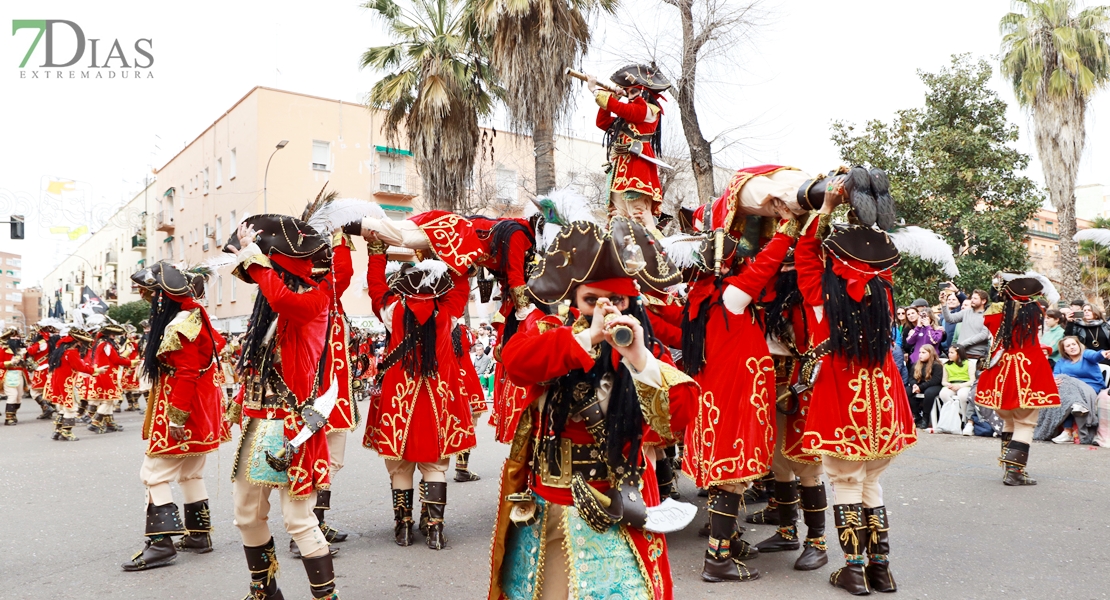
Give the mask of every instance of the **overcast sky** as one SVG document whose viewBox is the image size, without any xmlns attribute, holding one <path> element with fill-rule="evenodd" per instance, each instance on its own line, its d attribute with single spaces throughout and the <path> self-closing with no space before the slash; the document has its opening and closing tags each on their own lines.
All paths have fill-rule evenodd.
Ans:
<svg viewBox="0 0 1110 600">
<path fill-rule="evenodd" d="M 128 62 L 143 58 L 133 50 L 136 39 L 151 38 L 153 80 L 21 79 L 19 65 L 35 34 L 31 29 L 0 37 L 0 70 L 4 110 L 0 112 L 0 219 L 15 211 L 28 214 L 27 241 L 12 241 L 0 228 L 0 250 L 24 254 L 24 285 L 33 285 L 77 245 L 63 235 L 50 234 L 49 226 L 75 227 L 105 216 L 140 189 L 151 165 L 160 167 L 256 84 L 349 101 L 360 101 L 377 76 L 358 69 L 358 57 L 366 47 L 388 42 L 378 22 L 355 1 L 205 0 L 171 4 L 123 0 L 82 1 L 40 0 L 34 3 L 0 3 L 0 25 L 19 19 L 56 19 L 77 22 L 88 38 L 99 38 L 100 63 L 118 38 Z M 870 118 L 890 119 L 896 110 L 922 105 L 924 91 L 915 70 L 939 71 L 954 52 L 986 57 L 997 67 L 999 18 L 1011 8 L 1009 0 L 936 0 L 926 3 L 879 0 L 769 0 L 752 36 L 709 73 L 701 86 L 702 120 L 708 138 L 744 124 L 731 138 L 743 141 L 720 156 L 731 166 L 771 163 L 788 164 L 812 171 L 824 171 L 839 163 L 828 125 L 836 118 L 861 123 Z M 1110 92 L 1100 94 L 1089 112 L 1087 148 L 1078 183 L 1104 183 L 1103 166 L 1110 155 Z M 627 24 L 598 19 L 594 49 L 583 67 L 601 75 L 612 73 L 624 57 L 635 56 L 638 43 L 626 33 Z M 653 0 L 627 0 L 621 18 L 635 12 L 649 36 L 661 37 L 660 49 L 681 38 L 673 9 Z M 49 178 L 74 179 L 85 204 L 48 219 L 34 208 Z M 1019 149 L 1033 155 L 1030 120 L 1016 107 L 1007 83 L 996 76 L 993 86 L 1011 105 L 1010 119 L 1023 128 Z M 568 119 L 563 132 L 600 138 L 592 129 L 592 101 L 583 90 L 577 114 Z M 866 67 L 873 76 L 869 88 L 845 85 L 839 70 Z M 680 129 L 674 101 L 666 106 L 665 128 Z M 42 44 L 28 61 L 27 72 L 44 61 Z M 1042 181 L 1038 162 L 1028 174 Z"/>
</svg>

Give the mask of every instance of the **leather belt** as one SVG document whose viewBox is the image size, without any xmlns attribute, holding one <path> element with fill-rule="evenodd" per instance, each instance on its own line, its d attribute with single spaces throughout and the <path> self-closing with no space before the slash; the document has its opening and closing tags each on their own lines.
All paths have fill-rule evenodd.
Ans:
<svg viewBox="0 0 1110 600">
<path fill-rule="evenodd" d="M 549 487 L 558 488 L 570 488 L 573 474 L 578 473 L 588 481 L 595 481 L 608 480 L 609 471 L 604 459 L 604 448 L 598 444 L 574 444 L 569 438 L 559 438 L 559 474 L 551 474 L 547 461 L 537 456 L 537 460 L 539 464 L 538 475 L 540 482 Z"/>
</svg>

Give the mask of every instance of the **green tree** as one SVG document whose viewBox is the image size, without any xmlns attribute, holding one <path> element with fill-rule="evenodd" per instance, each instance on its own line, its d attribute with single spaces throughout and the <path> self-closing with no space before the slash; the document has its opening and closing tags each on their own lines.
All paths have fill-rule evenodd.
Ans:
<svg viewBox="0 0 1110 600">
<path fill-rule="evenodd" d="M 555 187 L 555 154 L 554 135 L 556 121 L 567 113 L 571 105 L 572 80 L 564 74 L 564 68 L 577 66 L 586 51 L 590 40 L 588 15 L 598 9 L 611 13 L 616 9 L 617 0 L 474 0 L 474 12 L 483 34 L 489 36 L 490 57 L 499 81 L 504 87 L 504 102 L 508 111 L 510 126 L 517 130 L 531 133 L 534 145 L 536 194 L 545 194 Z"/>
<path fill-rule="evenodd" d="M 1076 297 L 1095 297 L 1099 299 L 1104 307 L 1110 305 L 1110 247 L 1098 244 L 1091 241 L 1081 241 L 1078 246 L 1078 254 L 1081 267 L 1080 278 L 1084 293 Z M 1094 220 L 1093 228 L 1104 229 L 1110 229 L 1110 219 L 1099 217 Z"/>
<path fill-rule="evenodd" d="M 966 54 L 953 56 L 951 64 L 937 73 L 917 72 L 927 89 L 924 107 L 899 111 L 890 123 L 872 119 L 859 132 L 853 124 L 836 121 L 832 127 L 832 141 L 839 147 L 842 159 L 853 164 L 868 164 L 888 170 L 899 216 L 909 225 L 916 225 L 933 230 L 950 242 L 961 272 L 955 283 L 962 289 L 987 288 L 993 273 L 1001 269 L 1021 270 L 1027 266 L 1028 255 L 1023 243 L 1027 223 L 1044 199 L 1034 182 L 1019 174 L 1029 164 L 1029 157 L 1010 146 L 1018 139 L 1018 127 L 1005 120 L 1006 103 L 987 87 L 993 70 L 985 60 L 974 61 Z M 917 296 L 935 301 L 938 283 L 945 277 L 935 264 L 908 257 L 898 267 L 895 279 L 899 303 L 907 303 Z"/>
<path fill-rule="evenodd" d="M 466 4 L 458 0 L 415 0 L 403 6 L 392 0 L 371 0 L 362 6 L 376 12 L 385 23 L 396 41 L 392 44 L 370 48 L 362 55 L 360 65 L 388 73 L 373 86 L 369 96 L 370 106 L 385 111 L 384 131 L 392 138 L 398 138 L 403 128 L 422 179 L 422 196 L 430 208 L 454 211 L 463 203 L 468 179 L 472 176 L 477 145 L 480 139 L 479 118 L 491 115 L 494 101 L 491 70 L 480 45 L 476 25 Z"/>
<path fill-rule="evenodd" d="M 119 323 L 130 323 L 138 328 L 141 321 L 150 317 L 150 304 L 144 300 L 139 300 L 111 307 L 109 307 L 108 316 Z"/>
<path fill-rule="evenodd" d="M 1064 297 L 1080 294 L 1080 272 L 1076 242 L 1072 239 L 1076 231 L 1074 187 L 1085 142 L 1085 112 L 1092 95 L 1110 81 L 1110 46 L 1106 41 L 1110 28 L 1110 6 L 1097 6 L 1078 11 L 1076 0 L 1013 0 L 1018 12 L 1010 12 L 1001 19 L 1002 47 L 1001 71 L 1010 80 L 1019 103 L 1033 114 L 1034 138 L 1051 201 L 1056 208 L 1060 225 L 1059 264 Z"/>
</svg>

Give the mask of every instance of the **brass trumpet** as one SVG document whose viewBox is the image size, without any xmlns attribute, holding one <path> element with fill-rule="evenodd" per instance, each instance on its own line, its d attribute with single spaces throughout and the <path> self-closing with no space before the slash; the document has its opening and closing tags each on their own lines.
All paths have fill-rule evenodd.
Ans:
<svg viewBox="0 0 1110 600">
<path fill-rule="evenodd" d="M 612 328 L 611 333 L 615 344 L 621 347 L 626 347 L 632 344 L 634 337 L 634 333 L 631 327 L 621 324 Z M 604 323 L 608 324 L 618 317 L 611 313 L 604 316 Z"/>
</svg>

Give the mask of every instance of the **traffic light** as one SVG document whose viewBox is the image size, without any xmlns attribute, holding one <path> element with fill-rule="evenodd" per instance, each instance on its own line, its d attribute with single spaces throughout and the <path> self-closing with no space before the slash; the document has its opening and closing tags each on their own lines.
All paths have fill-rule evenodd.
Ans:
<svg viewBox="0 0 1110 600">
<path fill-rule="evenodd" d="M 23 215 L 12 215 L 10 220 L 11 234 L 11 239 L 16 240 L 20 240 L 24 239 L 24 232 L 25 224 Z"/>
</svg>

